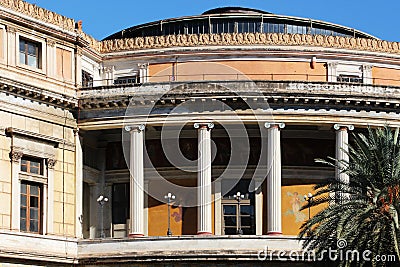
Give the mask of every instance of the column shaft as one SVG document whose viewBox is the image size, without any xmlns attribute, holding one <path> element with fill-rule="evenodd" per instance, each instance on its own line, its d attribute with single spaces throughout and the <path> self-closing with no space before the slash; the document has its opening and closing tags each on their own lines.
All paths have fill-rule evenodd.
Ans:
<svg viewBox="0 0 400 267">
<path fill-rule="evenodd" d="M 268 143 L 267 147 L 268 151 L 267 156 L 267 166 L 268 170 L 267 181 L 267 233 L 271 235 L 277 235 L 282 234 L 281 204 L 281 156 L 280 133 L 279 129 L 284 127 L 284 123 L 278 124 L 274 124 L 266 123 L 266 128 L 268 128 Z"/>
<path fill-rule="evenodd" d="M 198 132 L 198 155 L 199 153 L 198 162 L 198 228 L 198 234 L 212 234 L 212 203 L 211 172 L 211 134 L 210 130 L 214 127 L 212 123 L 206 124 L 195 124 L 194 127 L 199 129 Z"/>
<path fill-rule="evenodd" d="M 349 182 L 349 177 L 347 173 L 342 172 L 344 167 L 345 167 L 344 162 L 349 162 L 349 154 L 348 156 L 349 149 L 348 142 L 349 144 L 348 130 L 353 130 L 355 126 L 351 125 L 346 125 L 334 124 L 334 128 L 336 131 L 336 152 L 337 166 L 335 170 L 335 178 L 339 181 L 348 184 Z M 341 194 L 334 196 L 335 200 L 348 199 L 349 195 L 347 193 Z"/>
<path fill-rule="evenodd" d="M 143 160 L 144 138 L 144 125 L 135 126 L 127 127 L 130 133 L 130 230 L 129 237 L 137 237 L 144 236 L 144 165 Z"/>
</svg>

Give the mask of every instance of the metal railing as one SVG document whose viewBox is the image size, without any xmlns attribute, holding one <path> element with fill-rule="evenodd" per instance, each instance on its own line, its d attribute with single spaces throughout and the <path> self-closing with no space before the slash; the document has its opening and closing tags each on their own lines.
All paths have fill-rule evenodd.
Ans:
<svg viewBox="0 0 400 267">
<path fill-rule="evenodd" d="M 327 82 L 331 81 L 337 83 L 346 84 L 350 84 L 386 86 L 400 86 L 400 79 L 378 77 L 366 78 L 359 77 L 359 80 L 364 82 L 355 83 L 347 82 L 337 76 L 333 76 L 317 74 L 291 73 L 267 73 L 259 74 L 261 73 L 243 74 L 239 73 L 235 74 L 229 73 L 200 73 L 198 74 L 161 75 L 147 76 L 142 77 L 138 80 L 146 82 L 139 82 L 135 83 L 129 82 L 123 83 L 122 77 L 118 77 L 118 83 L 116 83 L 117 79 L 110 79 L 92 80 L 94 81 L 81 89 L 84 90 L 89 90 L 92 88 L 104 86 L 139 86 L 144 83 L 157 83 L 180 82 L 213 81 L 281 81 L 293 81 L 316 82 Z"/>
</svg>

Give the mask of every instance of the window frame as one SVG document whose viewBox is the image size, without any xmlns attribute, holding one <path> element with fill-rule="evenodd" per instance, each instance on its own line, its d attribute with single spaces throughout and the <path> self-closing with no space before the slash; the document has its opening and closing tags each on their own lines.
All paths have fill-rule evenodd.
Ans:
<svg viewBox="0 0 400 267">
<path fill-rule="evenodd" d="M 23 180 L 20 186 L 20 196 L 21 200 L 20 204 L 20 231 L 23 232 L 37 234 L 42 234 L 43 232 L 43 185 L 39 183 Z M 32 219 L 31 214 L 32 209 L 37 209 L 37 219 Z M 31 230 L 31 225 L 32 221 L 37 221 L 37 231 Z M 38 198 L 37 207 L 32 207 L 31 202 L 32 198 Z M 37 187 L 39 193 L 35 194 L 31 193 L 31 187 Z M 22 216 L 22 211 L 25 207 L 26 213 L 25 211 L 25 216 Z M 26 203 L 21 202 L 24 195 L 25 196 Z M 24 185 L 26 190 L 22 190 Z M 23 225 L 25 225 L 25 228 L 21 227 Z M 26 222 L 23 224 L 23 220 Z"/>
<path fill-rule="evenodd" d="M 255 205 L 251 203 L 251 199 L 245 199 L 241 200 L 240 206 L 242 211 L 242 207 L 246 206 L 253 207 L 253 215 L 242 214 L 241 210 L 239 213 L 239 205 L 237 200 L 229 199 L 223 199 L 221 204 L 222 208 L 222 213 L 221 211 L 222 219 L 222 233 L 223 235 L 227 235 L 225 232 L 227 228 L 231 229 L 235 229 L 235 235 L 239 228 L 239 217 L 240 215 L 240 220 L 241 228 L 244 232 L 245 229 L 249 229 L 251 233 L 243 235 L 255 235 L 256 231 L 255 212 Z M 224 212 L 224 206 L 235 206 L 235 215 L 226 215 Z M 236 226 L 226 226 L 225 223 L 225 217 L 234 217 L 236 221 Z M 251 225 L 243 225 L 243 218 L 250 218 L 250 221 L 252 221 Z M 228 234 L 231 235 L 233 234 Z"/>
<path fill-rule="evenodd" d="M 15 45 L 16 43 L 15 56 L 15 65 L 18 67 L 34 72 L 42 74 L 46 74 L 47 64 L 47 57 L 46 55 L 47 47 L 45 39 L 41 38 L 31 35 L 19 32 L 16 32 Z M 40 49 L 38 61 L 39 61 L 39 68 L 30 66 L 21 62 L 20 62 L 19 58 L 20 56 L 20 52 L 19 48 L 21 39 L 27 40 L 34 43 L 40 44 Z"/>
<path fill-rule="evenodd" d="M 41 63 L 42 45 L 40 42 L 36 42 L 24 37 L 20 37 L 19 40 L 19 44 L 18 48 L 19 54 L 19 63 L 34 68 L 41 69 Z M 30 47 L 33 47 L 35 51 L 34 56 L 36 60 L 36 62 L 35 66 L 29 64 L 29 56 L 30 56 L 34 55 L 30 53 Z M 24 45 L 24 50 L 21 50 L 21 46 L 22 42 Z M 24 57 L 23 56 L 24 60 L 22 63 L 21 60 L 21 53 Z"/>
<path fill-rule="evenodd" d="M 44 160 L 40 158 L 25 155 L 21 157 L 20 171 L 24 173 L 42 176 L 44 175 Z M 36 168 L 37 167 L 32 167 L 32 163 L 38 163 L 39 165 L 38 169 L 38 173 L 34 172 L 31 171 L 32 168 Z M 23 166 L 26 166 L 26 170 L 23 170 Z M 26 161 L 26 164 L 23 163 L 23 161 Z"/>
</svg>

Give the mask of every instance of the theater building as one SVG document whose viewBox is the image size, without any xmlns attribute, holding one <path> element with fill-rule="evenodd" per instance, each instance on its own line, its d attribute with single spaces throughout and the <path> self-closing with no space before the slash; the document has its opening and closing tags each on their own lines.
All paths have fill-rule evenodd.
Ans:
<svg viewBox="0 0 400 267">
<path fill-rule="evenodd" d="M 0 0 L 0 262 L 0 266 L 103 265 L 158 265 L 185 266 L 189 264 L 259 266 L 270 260 L 277 266 L 282 263 L 274 255 L 266 257 L 266 251 L 302 252 L 301 241 L 297 237 L 301 224 L 321 209 L 299 210 L 312 196 L 314 184 L 327 178 L 347 179 L 332 168 L 315 162 L 316 158 L 334 157 L 345 160 L 352 132 L 362 132 L 368 127 L 399 126 L 400 82 L 400 43 L 385 41 L 358 30 L 322 21 L 274 14 L 254 9 L 232 7 L 211 9 L 200 15 L 160 20 L 124 29 L 100 41 L 83 32 L 81 23 L 21 0 Z M 297 261 L 294 266 L 310 266 L 306 261 Z"/>
</svg>

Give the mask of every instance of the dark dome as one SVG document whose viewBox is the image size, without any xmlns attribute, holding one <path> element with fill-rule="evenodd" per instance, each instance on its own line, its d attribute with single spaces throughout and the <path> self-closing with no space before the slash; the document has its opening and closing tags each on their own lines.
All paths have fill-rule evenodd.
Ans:
<svg viewBox="0 0 400 267">
<path fill-rule="evenodd" d="M 128 28 L 108 36 L 103 40 L 155 36 L 161 36 L 183 34 L 240 33 L 275 33 L 323 35 L 351 37 L 370 38 L 376 39 L 375 37 L 360 31 L 347 27 L 327 22 L 305 18 L 277 15 L 257 9 L 237 7 L 219 7 L 205 12 L 201 15 L 166 19 L 139 25 Z"/>
<path fill-rule="evenodd" d="M 256 9 L 239 7 L 221 7 L 217 8 L 211 9 L 202 13 L 202 15 L 221 14 L 235 13 L 248 14 L 272 14 L 272 13 Z"/>
</svg>

